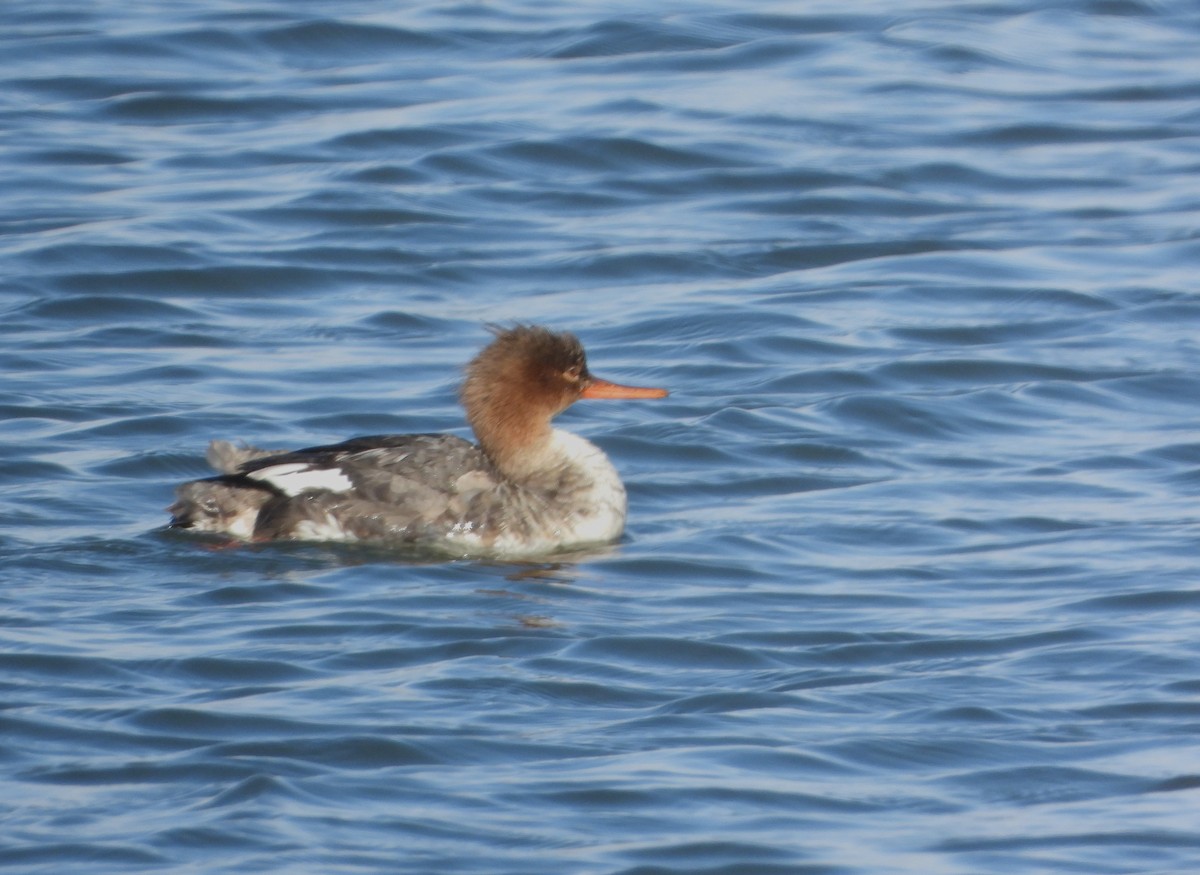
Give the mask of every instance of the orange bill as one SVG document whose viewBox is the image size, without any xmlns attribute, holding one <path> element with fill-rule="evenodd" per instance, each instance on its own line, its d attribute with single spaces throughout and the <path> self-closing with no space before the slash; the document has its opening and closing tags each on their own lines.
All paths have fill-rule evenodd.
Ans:
<svg viewBox="0 0 1200 875">
<path fill-rule="evenodd" d="M 589 384 L 583 391 L 581 397 L 592 399 L 646 399 L 666 397 L 669 393 L 666 389 L 656 388 L 627 386 L 596 378 L 592 378 Z"/>
</svg>

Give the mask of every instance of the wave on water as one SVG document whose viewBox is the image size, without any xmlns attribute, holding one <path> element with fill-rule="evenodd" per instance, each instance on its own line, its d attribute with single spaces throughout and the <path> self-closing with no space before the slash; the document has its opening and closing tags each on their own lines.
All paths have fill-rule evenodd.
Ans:
<svg viewBox="0 0 1200 875">
<path fill-rule="evenodd" d="M 0 108 L 0 248 L 5 264 L 0 310 L 0 679 L 2 864 L 15 871 L 179 869 L 261 872 L 660 873 L 1196 872 L 1198 853 L 1196 497 L 1200 490 L 1196 157 L 1199 18 L 1182 4 L 1117 0 L 975 5 L 683 2 L 666 13 L 606 3 L 321 4 L 272 1 L 97 5 L 67 2 L 0 6 L 6 102 Z M 463 364 L 487 338 L 485 323 L 544 322 L 580 334 L 597 374 L 673 392 L 656 405 L 576 404 L 559 422 L 601 445 L 622 473 L 631 500 L 627 533 L 611 548 L 528 563 L 444 562 L 383 549 L 317 544 L 220 545 L 164 530 L 174 485 L 208 473 L 203 450 L 213 437 L 298 448 L 366 433 L 467 431 L 455 398 Z"/>
</svg>

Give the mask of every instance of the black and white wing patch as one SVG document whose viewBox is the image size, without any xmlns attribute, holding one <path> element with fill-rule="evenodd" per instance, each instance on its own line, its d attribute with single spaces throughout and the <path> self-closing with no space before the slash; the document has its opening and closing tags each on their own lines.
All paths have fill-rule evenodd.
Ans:
<svg viewBox="0 0 1200 875">
<path fill-rule="evenodd" d="M 309 492 L 348 492 L 354 488 L 354 483 L 340 467 L 327 467 L 305 462 L 282 462 L 257 467 L 245 472 L 244 476 L 263 483 L 286 496 L 293 497 Z"/>
</svg>

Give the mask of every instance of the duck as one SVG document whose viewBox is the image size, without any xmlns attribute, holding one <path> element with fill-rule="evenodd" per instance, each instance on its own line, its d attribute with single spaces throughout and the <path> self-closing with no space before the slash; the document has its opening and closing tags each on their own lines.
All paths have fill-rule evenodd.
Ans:
<svg viewBox="0 0 1200 875">
<path fill-rule="evenodd" d="M 666 389 L 621 385 L 591 375 L 583 346 L 574 334 L 521 323 L 510 328 L 492 328 L 494 339 L 468 363 L 458 397 L 477 442 L 448 434 L 373 435 L 291 451 L 274 451 L 215 439 L 205 456 L 218 475 L 181 484 L 169 509 L 171 528 L 221 536 L 236 542 L 311 541 L 358 542 L 407 547 L 464 557 L 519 558 L 612 543 L 623 534 L 627 513 L 627 492 L 613 464 L 596 444 L 551 424 L 553 419 L 580 399 L 655 399 L 668 396 Z"/>
</svg>

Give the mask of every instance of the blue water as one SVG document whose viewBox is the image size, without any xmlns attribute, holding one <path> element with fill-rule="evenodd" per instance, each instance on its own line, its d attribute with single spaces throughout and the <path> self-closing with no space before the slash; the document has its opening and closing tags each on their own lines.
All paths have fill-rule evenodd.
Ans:
<svg viewBox="0 0 1200 875">
<path fill-rule="evenodd" d="M 490 875 L 1189 873 L 1200 871 L 1200 295 L 1200 10 L 1175 0 L 796 3 L 616 3 L 210 0 L 166 3 L 9 0 L 0 6 L 0 411 L 0 865 L 10 872 L 483 873 Z M 387 551 L 296 544 L 220 550 L 162 527 L 174 484 L 204 474 L 203 449 L 214 436 L 285 448 L 375 433 L 464 429 L 454 396 L 461 366 L 487 338 L 483 323 L 523 320 L 576 331 L 602 377 L 673 389 L 663 402 L 577 404 L 560 422 L 602 445 L 623 473 L 632 499 L 627 537 L 612 549 L 529 565 L 421 562 Z"/>
</svg>

